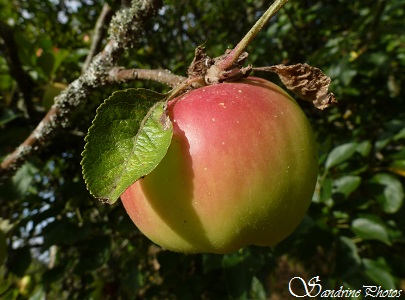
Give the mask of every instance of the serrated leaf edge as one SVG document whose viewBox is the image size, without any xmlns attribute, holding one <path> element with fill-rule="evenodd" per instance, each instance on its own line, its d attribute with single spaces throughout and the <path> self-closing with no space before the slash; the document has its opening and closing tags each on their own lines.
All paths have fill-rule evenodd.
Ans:
<svg viewBox="0 0 405 300">
<path fill-rule="evenodd" d="M 144 90 L 149 92 L 151 90 L 143 88 L 130 88 L 128 89 L 115 91 L 107 98 L 103 101 L 96 110 L 96 113 L 91 125 L 88 129 L 87 133 L 84 139 L 85 143 L 84 149 L 81 154 L 82 158 L 80 164 L 82 167 L 82 174 L 86 187 L 86 188 L 93 197 L 103 203 L 114 204 L 117 199 L 112 201 L 110 198 L 106 198 L 100 197 L 94 194 L 89 187 L 89 183 L 88 176 L 86 169 L 83 164 L 85 157 L 87 151 L 88 139 L 90 131 L 94 128 L 96 122 L 100 111 L 107 102 L 111 100 L 116 94 L 125 93 L 131 91 L 140 91 Z M 136 138 L 139 134 L 140 130 L 152 112 L 155 107 L 165 101 L 165 106 L 167 106 L 167 96 L 162 100 L 157 102 L 150 108 L 148 112 L 145 116 L 140 125 Z M 154 93 L 164 96 L 164 94 L 155 92 Z M 139 178 L 138 179 L 133 182 L 136 182 Z"/>
<path fill-rule="evenodd" d="M 135 137 L 130 155 L 134 155 L 138 139 L 141 132 L 145 124 L 153 113 L 157 107 L 163 104 L 165 106 L 165 100 L 163 100 L 156 103 L 152 106 L 144 117 L 140 124 L 138 131 Z M 117 182 L 119 182 L 122 177 L 122 175 L 117 177 L 116 178 L 114 182 L 114 187 L 116 187 L 112 190 L 115 191 L 118 185 Z M 149 174 L 155 169 L 157 165 L 147 173 L 144 174 L 140 177 L 134 180 L 133 183 L 140 179 L 140 178 Z M 108 202 L 112 204 L 116 201 L 116 199 L 114 200 L 108 199 Z M 126 169 L 127 163 L 128 165 L 129 160 L 126 160 L 124 164 L 125 165 L 124 169 Z M 165 107 L 163 107 L 163 108 L 165 112 Z M 164 128 L 164 130 L 168 130 L 166 129 Z M 167 153 L 167 148 L 166 151 Z"/>
</svg>

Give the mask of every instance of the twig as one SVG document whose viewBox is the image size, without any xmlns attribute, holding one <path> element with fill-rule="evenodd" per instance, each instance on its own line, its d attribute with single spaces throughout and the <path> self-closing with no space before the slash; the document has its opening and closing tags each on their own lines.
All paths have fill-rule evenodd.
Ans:
<svg viewBox="0 0 405 300">
<path fill-rule="evenodd" d="M 34 84 L 30 76 L 25 72 L 23 68 L 17 51 L 18 47 L 14 39 L 13 30 L 10 26 L 0 20 L 0 38 L 4 40 L 5 46 L 5 56 L 10 72 L 11 76 L 15 79 L 18 84 L 19 89 L 23 96 L 26 112 L 29 118 L 35 117 L 35 111 L 34 106 L 32 102 L 32 93 Z"/>
<path fill-rule="evenodd" d="M 111 83 L 116 82 L 126 82 L 138 79 L 145 80 L 151 80 L 165 84 L 170 85 L 168 86 L 174 87 L 178 85 L 178 84 L 186 79 L 186 77 L 176 75 L 167 70 L 162 70 L 140 69 L 125 69 L 121 67 L 115 67 L 110 70 L 109 75 L 109 80 Z"/>
<path fill-rule="evenodd" d="M 105 26 L 110 22 L 113 14 L 113 12 L 110 6 L 106 3 L 103 7 L 99 17 L 97 20 L 94 30 L 93 38 L 92 39 L 92 43 L 90 47 L 89 52 L 84 63 L 82 67 L 82 74 L 86 71 L 90 64 L 93 58 L 99 50 L 101 46 L 101 44 L 107 30 L 105 30 Z"/>
<path fill-rule="evenodd" d="M 126 9 L 119 11 L 113 18 L 110 24 L 110 39 L 103 51 L 94 57 L 87 70 L 77 79 L 70 84 L 60 95 L 55 98 L 55 103 L 47 114 L 30 135 L 22 144 L 1 163 L 0 168 L 0 183 L 4 182 L 9 176 L 13 175 L 20 166 L 32 155 L 41 149 L 51 139 L 58 129 L 66 127 L 70 124 L 70 119 L 73 112 L 88 99 L 89 94 L 96 88 L 109 83 L 109 72 L 123 52 L 128 48 L 134 45 L 144 22 L 155 13 L 162 4 L 162 0 L 139 0 L 137 1 L 132 1 L 132 6 Z"/>
<path fill-rule="evenodd" d="M 250 43 L 257 35 L 264 26 L 268 23 L 270 19 L 288 0 L 275 0 L 274 2 L 262 16 L 253 26 L 247 33 L 241 41 L 236 45 L 234 49 L 232 49 L 225 59 L 218 64 L 219 69 L 224 70 L 228 69 L 235 63 L 245 50 Z"/>
</svg>

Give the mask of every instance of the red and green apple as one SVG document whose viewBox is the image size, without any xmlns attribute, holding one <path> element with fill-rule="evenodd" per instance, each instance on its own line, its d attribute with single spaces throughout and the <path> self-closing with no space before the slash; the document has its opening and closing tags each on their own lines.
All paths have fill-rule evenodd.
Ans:
<svg viewBox="0 0 405 300">
<path fill-rule="evenodd" d="M 302 220 L 310 204 L 317 178 L 317 153 L 315 139 L 308 120 L 299 105 L 283 90 L 273 83 L 259 78 L 250 77 L 239 81 L 206 86 L 191 91 L 169 102 L 168 113 L 174 127 L 173 139 L 166 155 L 155 170 L 129 187 L 121 196 L 124 207 L 132 220 L 141 231 L 156 244 L 173 251 L 188 253 L 208 252 L 217 253 L 228 253 L 248 245 L 273 246 L 290 235 Z"/>
</svg>

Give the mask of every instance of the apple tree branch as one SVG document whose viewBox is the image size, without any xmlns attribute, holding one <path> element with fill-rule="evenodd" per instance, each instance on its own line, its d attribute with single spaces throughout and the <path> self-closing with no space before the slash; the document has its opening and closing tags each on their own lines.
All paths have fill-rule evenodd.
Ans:
<svg viewBox="0 0 405 300">
<path fill-rule="evenodd" d="M 111 77 L 110 72 L 126 49 L 134 46 L 145 21 L 156 13 L 163 3 L 163 0 L 134 0 L 130 7 L 121 10 L 116 13 L 112 19 L 109 28 L 109 41 L 101 52 L 94 56 L 88 67 L 80 77 L 75 80 L 59 95 L 55 99 L 55 103 L 42 120 L 22 144 L 15 149 L 12 153 L 8 155 L 0 165 L 0 183 L 12 176 L 27 159 L 46 145 L 59 129 L 67 127 L 70 123 L 70 119 L 73 112 L 80 106 L 84 104 L 89 97 L 90 93 L 98 87 L 105 85 L 111 82 Z"/>
</svg>

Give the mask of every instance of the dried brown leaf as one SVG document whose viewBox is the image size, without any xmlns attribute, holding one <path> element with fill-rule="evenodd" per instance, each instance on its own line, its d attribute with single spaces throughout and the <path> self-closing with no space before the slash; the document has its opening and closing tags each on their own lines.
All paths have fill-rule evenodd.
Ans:
<svg viewBox="0 0 405 300">
<path fill-rule="evenodd" d="M 198 46 L 195 50 L 195 56 L 193 60 L 188 69 L 188 73 L 189 77 L 202 77 L 206 74 L 207 70 L 214 62 L 206 53 L 205 51 L 205 47 L 201 46 Z"/>
<path fill-rule="evenodd" d="M 322 110 L 337 102 L 333 93 L 329 92 L 329 88 L 331 80 L 330 77 L 326 76 L 320 69 L 313 67 L 307 64 L 297 64 L 295 65 L 276 65 L 268 67 L 253 68 L 253 70 L 262 71 L 268 71 L 276 73 L 285 86 L 304 100 L 312 102 L 317 108 Z"/>
</svg>

